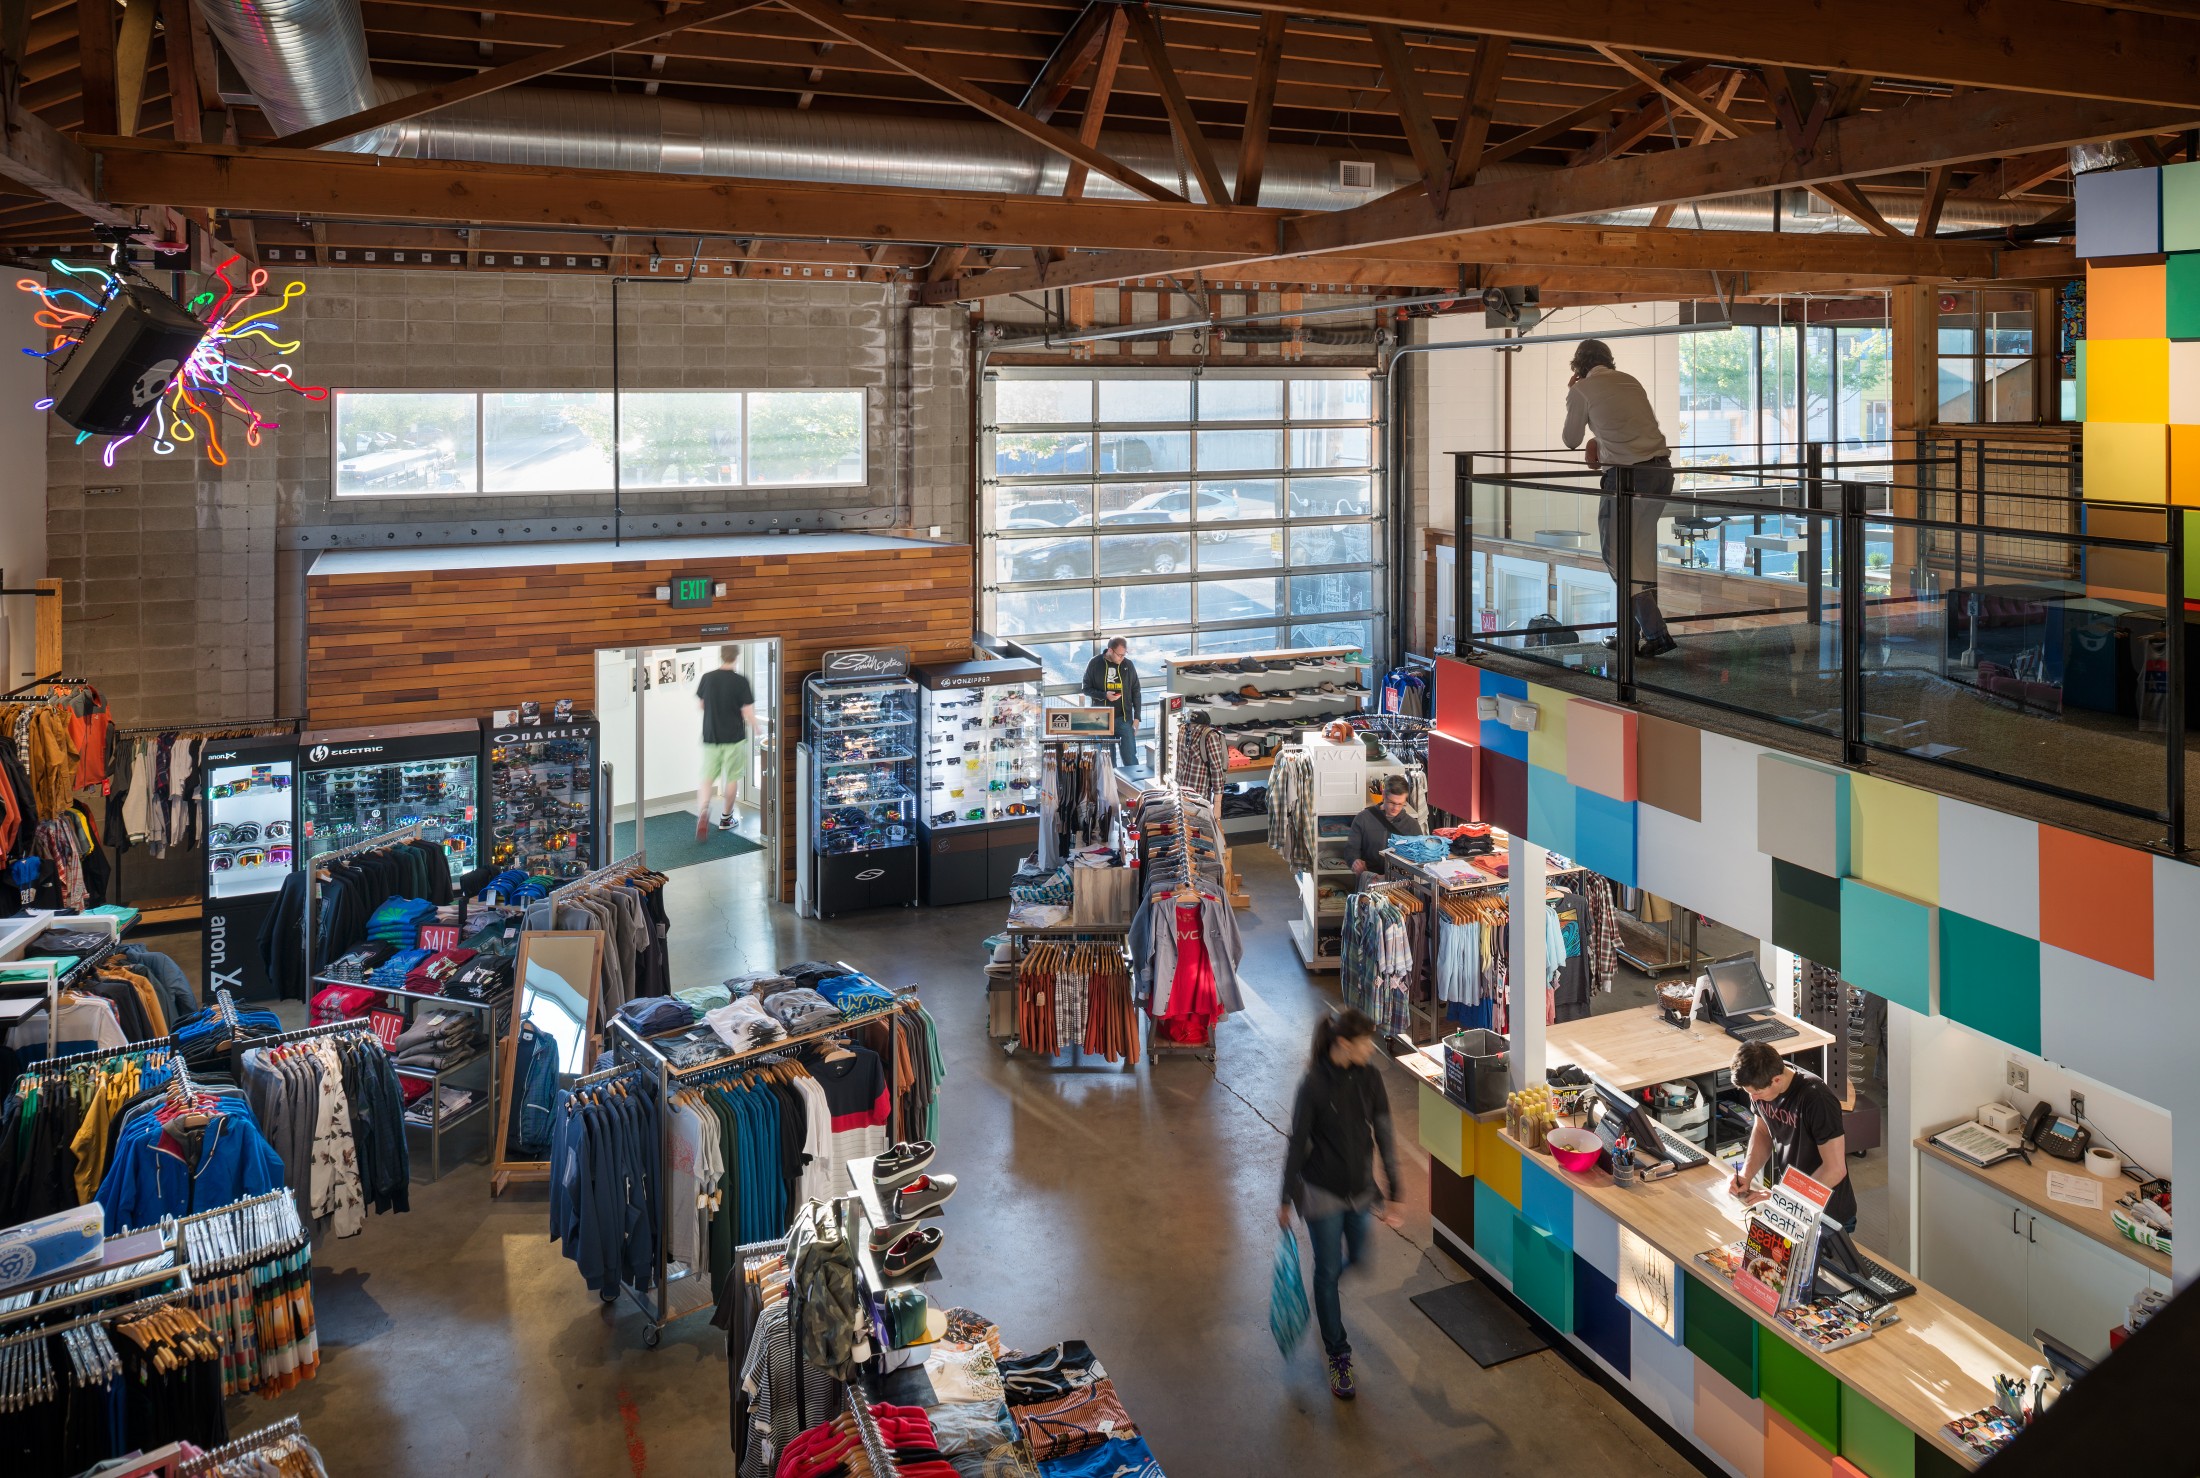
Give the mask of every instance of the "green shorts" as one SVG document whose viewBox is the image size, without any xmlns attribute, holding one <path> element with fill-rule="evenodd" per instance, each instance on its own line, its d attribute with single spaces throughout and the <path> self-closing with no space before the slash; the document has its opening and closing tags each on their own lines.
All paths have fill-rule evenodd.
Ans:
<svg viewBox="0 0 2200 1478">
<path fill-rule="evenodd" d="M 705 743 L 702 747 L 702 783 L 706 785 L 721 784 L 732 786 L 738 783 L 745 774 L 751 741 L 744 739 L 733 743 L 721 744 Z"/>
</svg>

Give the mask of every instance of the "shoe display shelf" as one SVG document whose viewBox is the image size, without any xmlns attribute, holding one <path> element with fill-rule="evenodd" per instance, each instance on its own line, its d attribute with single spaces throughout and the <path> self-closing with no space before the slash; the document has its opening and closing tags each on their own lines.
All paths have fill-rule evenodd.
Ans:
<svg viewBox="0 0 2200 1478">
<path fill-rule="evenodd" d="M 1253 762 L 1227 771 L 1229 781 L 1264 781 L 1278 748 L 1297 741 L 1303 732 L 1362 711 L 1368 697 L 1371 669 L 1355 647 L 1317 647 L 1164 659 L 1160 771 L 1173 779 L 1177 729 L 1188 714 L 1203 711 L 1231 744 Z M 1225 834 L 1265 833 L 1265 814 L 1224 819 Z M 1249 686 L 1262 696 L 1245 697 L 1240 690 Z M 1248 742 L 1260 751 L 1256 757 L 1245 747 Z"/>
</svg>

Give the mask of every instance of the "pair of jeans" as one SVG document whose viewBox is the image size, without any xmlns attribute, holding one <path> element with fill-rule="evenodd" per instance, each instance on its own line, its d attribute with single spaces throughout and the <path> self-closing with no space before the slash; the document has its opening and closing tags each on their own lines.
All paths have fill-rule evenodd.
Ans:
<svg viewBox="0 0 2200 1478">
<path fill-rule="evenodd" d="M 1137 737 L 1137 715 L 1118 707 L 1116 711 L 1116 735 L 1119 764 L 1126 767 L 1137 765 L 1139 760 Z"/>
<path fill-rule="evenodd" d="M 1599 482 L 1606 496 L 1599 499 L 1598 526 L 1600 549 L 1604 563 L 1633 608 L 1638 642 L 1657 643 L 1670 639 L 1657 597 L 1657 529 L 1675 478 L 1668 458 L 1627 467 L 1603 467 Z M 1624 481 L 1631 489 L 1629 528 L 1631 570 L 1621 571 L 1614 512 Z"/>
<path fill-rule="evenodd" d="M 1312 1300 L 1326 1355 L 1332 1358 L 1350 1355 L 1350 1346 L 1341 1318 L 1339 1280 L 1343 1271 L 1361 1262 L 1370 1221 L 1368 1210 L 1346 1210 L 1307 1221 L 1314 1263 Z"/>
</svg>

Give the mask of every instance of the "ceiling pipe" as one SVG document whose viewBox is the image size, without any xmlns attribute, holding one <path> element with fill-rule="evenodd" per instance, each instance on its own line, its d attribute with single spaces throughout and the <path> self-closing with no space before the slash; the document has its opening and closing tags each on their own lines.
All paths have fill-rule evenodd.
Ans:
<svg viewBox="0 0 2200 1478">
<path fill-rule="evenodd" d="M 1070 162 L 1047 148 L 982 118 L 897 117 L 697 103 L 680 98 L 526 87 L 511 88 L 364 133 L 331 147 L 342 151 L 396 157 L 1060 197 Z M 419 90 L 419 85 L 372 76 L 358 0 L 198 0 L 199 8 L 269 120 L 281 134 L 329 122 Z M 1279 144 L 1270 149 L 1259 202 L 1264 207 L 1311 213 L 1356 207 L 1420 180 L 1406 156 L 1367 149 Z M 1777 213 L 1781 230 L 1856 233 L 1864 228 L 1795 190 L 1783 212 L 1769 191 L 1681 206 L 1674 223 L 1709 230 L 1771 230 Z M 1107 131 L 1098 144 L 1103 151 L 1196 202 L 1203 197 L 1169 134 Z M 1951 199 L 1942 216 L 1945 230 L 2000 230 L 2028 225 L 2041 213 L 2036 205 Z M 1872 202 L 1898 228 L 1915 224 L 1922 192 L 1868 190 Z M 1546 174 L 1554 167 L 1507 160 L 1482 171 L 1491 182 Z M 1084 192 L 1094 199 L 1139 199 L 1116 181 L 1093 173 Z M 1581 217 L 1591 224 L 1646 225 L 1654 212 L 1644 209 Z M 1227 150 L 1219 162 L 1226 184 L 1235 188 L 1235 153 Z"/>
</svg>

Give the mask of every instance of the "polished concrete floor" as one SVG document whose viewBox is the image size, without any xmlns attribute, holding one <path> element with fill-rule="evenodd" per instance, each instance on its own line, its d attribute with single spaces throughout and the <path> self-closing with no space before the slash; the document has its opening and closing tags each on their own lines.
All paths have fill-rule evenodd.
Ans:
<svg viewBox="0 0 2200 1478">
<path fill-rule="evenodd" d="M 1223 1024 L 1216 1063 L 1184 1059 L 1067 1071 L 1004 1053 L 985 1038 L 981 940 L 1001 923 L 1002 904 L 809 921 L 763 899 L 766 858 L 756 854 L 679 871 L 670 885 L 674 977 L 698 983 L 800 957 L 841 957 L 896 985 L 920 985 L 948 1060 L 938 1164 L 961 1179 L 946 1216 L 940 1291 L 998 1321 L 1007 1342 L 1030 1350 L 1069 1336 L 1089 1340 L 1172 1478 L 1249 1475 L 1660 1475 L 1697 1471 L 1605 1391 L 1549 1350 L 1484 1372 L 1409 1303 L 1410 1296 L 1464 1275 L 1429 1243 L 1426 1158 L 1414 1139 L 1414 1093 L 1401 1071 L 1389 1068 L 1411 1210 L 1402 1231 L 1375 1230 L 1373 1265 L 1347 1278 L 1344 1314 L 1357 1351 L 1361 1397 L 1349 1405 L 1328 1396 L 1314 1340 L 1280 1361 L 1266 1319 L 1283 1131 L 1313 1021 L 1335 998 L 1334 977 L 1308 977 L 1285 932 L 1290 880 L 1268 848 L 1248 845 L 1237 854 L 1258 906 L 1241 916 L 1248 1009 Z M 486 1170 L 469 1162 L 414 1190 L 411 1214 L 373 1218 L 361 1236 L 320 1248 L 315 1286 L 324 1361 L 317 1379 L 276 1400 L 233 1403 L 235 1430 L 297 1413 L 339 1478 L 730 1472 L 724 1340 L 701 1315 L 667 1329 L 661 1348 L 644 1349 L 642 1320 L 629 1306 L 603 1307 L 549 1242 L 539 1190 L 489 1198 Z"/>
</svg>

